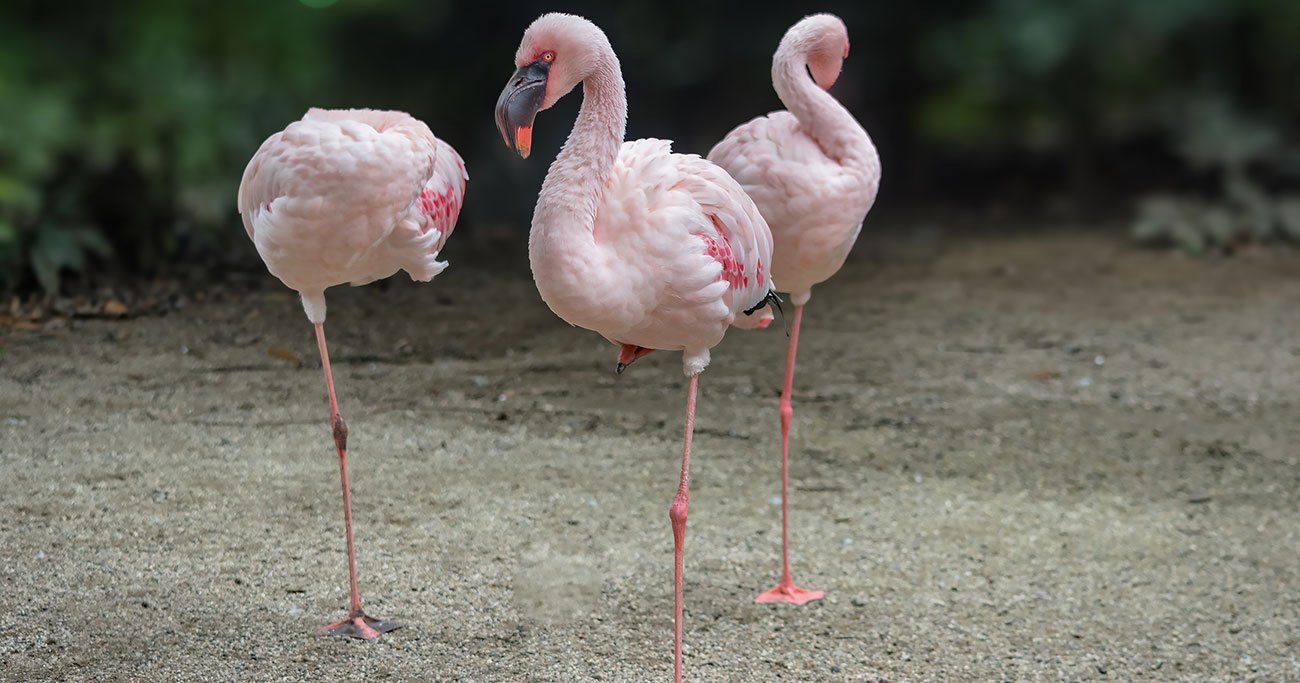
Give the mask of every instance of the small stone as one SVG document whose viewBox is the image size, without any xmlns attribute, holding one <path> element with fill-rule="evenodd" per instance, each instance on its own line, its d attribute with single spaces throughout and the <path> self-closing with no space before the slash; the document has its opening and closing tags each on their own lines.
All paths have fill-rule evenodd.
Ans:
<svg viewBox="0 0 1300 683">
<path fill-rule="evenodd" d="M 118 317 L 128 314 L 128 307 L 120 300 L 114 298 L 108 300 L 103 306 L 102 313 L 107 316 Z"/>
</svg>

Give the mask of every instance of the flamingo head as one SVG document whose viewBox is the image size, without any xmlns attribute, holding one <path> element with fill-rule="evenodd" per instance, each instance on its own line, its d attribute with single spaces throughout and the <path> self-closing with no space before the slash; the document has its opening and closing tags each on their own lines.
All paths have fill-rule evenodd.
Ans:
<svg viewBox="0 0 1300 683">
<path fill-rule="evenodd" d="M 548 108 L 594 72 L 602 58 L 614 55 L 605 33 L 583 17 L 551 12 L 540 17 L 525 32 L 515 57 L 516 70 L 498 99 L 496 110 L 496 122 L 507 146 L 512 147 L 526 159 L 531 149 L 532 126 L 537 113 Z"/>
<path fill-rule="evenodd" d="M 796 35 L 802 44 L 803 49 L 811 75 L 819 87 L 828 90 L 836 81 L 840 73 L 844 60 L 849 55 L 849 40 L 846 26 L 839 17 L 829 14 L 817 14 L 807 17 L 791 28 L 788 35 Z"/>
</svg>

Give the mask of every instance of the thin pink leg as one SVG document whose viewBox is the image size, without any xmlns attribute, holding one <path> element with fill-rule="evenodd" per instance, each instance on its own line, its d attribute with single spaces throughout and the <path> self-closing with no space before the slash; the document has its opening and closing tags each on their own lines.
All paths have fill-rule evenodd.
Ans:
<svg viewBox="0 0 1300 683">
<path fill-rule="evenodd" d="M 319 632 L 324 634 L 345 636 L 369 640 L 374 640 L 384 633 L 400 627 L 399 623 L 369 617 L 364 613 L 359 595 L 352 520 L 350 488 L 347 466 L 347 427 L 338 407 L 322 322 L 316 323 L 315 330 L 329 397 L 331 425 L 339 462 L 344 506 L 344 520 L 348 561 L 350 598 L 348 618 L 324 627 Z"/>
<path fill-rule="evenodd" d="M 793 413 L 791 402 L 793 378 L 803 305 L 795 305 L 783 390 L 780 401 L 781 445 L 781 497 L 782 519 L 782 576 L 778 586 L 756 597 L 756 603 L 782 602 L 801 605 L 823 598 L 824 592 L 806 590 L 795 585 L 792 579 L 789 558 L 789 434 Z"/>
<path fill-rule="evenodd" d="M 678 683 L 682 682 L 683 609 L 684 548 L 686 522 L 689 505 L 689 468 L 694 425 L 698 375 L 692 375 L 689 380 L 682 464 L 678 490 L 669 510 L 669 515 L 674 537 L 674 625 L 675 632 L 674 647 L 674 682 Z"/>
</svg>

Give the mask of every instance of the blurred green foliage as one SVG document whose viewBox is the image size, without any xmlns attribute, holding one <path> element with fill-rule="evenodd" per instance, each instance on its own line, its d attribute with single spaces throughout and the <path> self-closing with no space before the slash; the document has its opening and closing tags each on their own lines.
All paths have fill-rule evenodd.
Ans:
<svg viewBox="0 0 1300 683">
<path fill-rule="evenodd" d="M 47 291 L 57 291 L 61 272 L 82 270 L 89 258 L 105 259 L 113 252 L 109 237 L 128 267 L 152 270 L 181 250 L 183 242 L 197 230 L 228 223 L 239 172 L 251 146 L 298 111 L 292 104 L 322 84 L 329 48 L 314 16 L 291 3 L 248 0 L 210 2 L 141 1 L 129 2 L 0 3 L 0 289 L 19 287 L 31 276 Z"/>
<path fill-rule="evenodd" d="M 546 164 L 520 164 L 505 151 L 492 124 L 491 105 L 509 73 L 518 37 L 531 18 L 551 9 L 583 13 L 606 28 L 622 57 L 631 102 L 630 135 L 676 138 L 678 151 L 703 152 L 733 125 L 776 107 L 767 62 L 785 27 L 810 10 L 831 11 L 845 17 L 853 37 L 853 56 L 835 93 L 872 131 L 888 167 L 885 195 L 929 203 L 970 185 L 983 200 L 999 191 L 999 176 L 970 167 L 1032 151 L 1080 176 L 1114 175 L 1134 157 L 1113 154 L 1130 141 L 1147 139 L 1189 175 L 1214 175 L 1221 195 L 1252 187 L 1270 197 L 1267 179 L 1300 170 L 1300 156 L 1285 151 L 1300 114 L 1300 1 L 1279 0 L 927 0 L 910 4 L 832 0 L 804 9 L 782 3 L 665 1 L 630 3 L 571 0 L 552 6 L 518 0 L 474 4 L 437 0 L 9 0 L 0 3 L 0 291 L 39 287 L 55 293 L 64 274 L 113 266 L 132 273 L 154 273 L 176 264 L 251 254 L 235 216 L 234 197 L 242 169 L 259 142 L 313 105 L 402 108 L 423 118 L 468 159 L 474 183 L 470 200 L 463 223 L 525 225 L 535 185 Z M 556 148 L 569 126 L 556 116 L 537 133 L 537 150 Z M 556 108 L 571 113 L 577 99 L 569 97 Z M 948 150 L 976 150 L 955 162 Z"/>
<path fill-rule="evenodd" d="M 1104 173 L 1122 177 L 1131 158 L 1116 151 L 1144 140 L 1183 169 L 1162 183 L 1140 178 L 1138 190 L 1165 190 L 1183 175 L 1205 175 L 1211 183 L 1193 195 L 1156 194 L 1140 202 L 1132 233 L 1141 242 L 1170 242 L 1193 254 L 1228 249 L 1245 242 L 1300 238 L 1296 198 L 1267 189 L 1268 179 L 1294 184 L 1300 173 L 1300 153 L 1290 140 L 1300 109 L 1300 3 L 1293 0 L 1100 0 L 1065 2 L 1045 0 L 991 0 L 978 12 L 932 33 L 922 45 L 921 63 L 937 88 L 924 100 L 919 117 L 922 135 L 945 144 L 999 150 L 1014 148 L 1054 154 L 1066 161 L 1071 179 L 1085 186 Z M 1147 168 L 1171 170 L 1169 164 Z"/>
<path fill-rule="evenodd" d="M 1293 85 L 1300 66 L 1300 4 L 1291 0 L 1056 0 L 991 0 L 979 11 L 962 20 L 938 28 L 922 41 L 920 62 L 936 87 L 923 104 L 919 118 L 924 134 L 956 144 L 1018 144 L 1041 147 L 1079 146 L 1123 138 L 1158 128 L 1173 131 L 1190 100 L 1212 99 L 1283 112 L 1300 113 L 1300 90 Z"/>
<path fill-rule="evenodd" d="M 1241 244 L 1285 240 L 1300 243 L 1300 194 L 1274 191 L 1257 177 L 1262 173 L 1280 177 L 1300 175 L 1300 152 L 1283 142 L 1280 127 L 1250 116 L 1228 105 L 1223 99 L 1194 100 L 1181 114 L 1176 125 L 1176 152 L 1190 168 L 1215 174 L 1219 187 L 1212 198 L 1159 194 L 1146 198 L 1139 204 L 1132 230 L 1135 238 L 1143 243 L 1170 243 L 1193 255 L 1229 251 Z"/>
</svg>

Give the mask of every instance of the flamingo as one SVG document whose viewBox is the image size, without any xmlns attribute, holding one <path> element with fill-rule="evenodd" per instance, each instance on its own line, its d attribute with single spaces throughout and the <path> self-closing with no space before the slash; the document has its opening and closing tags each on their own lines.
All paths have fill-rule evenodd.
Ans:
<svg viewBox="0 0 1300 683">
<path fill-rule="evenodd" d="M 506 143 L 525 158 L 530 154 L 533 119 L 582 82 L 584 101 L 566 144 L 549 169 L 534 209 L 529 242 L 530 265 L 541 298 L 558 317 L 573 325 L 595 331 L 620 348 L 616 368 L 619 372 L 651 350 L 681 351 L 688 383 L 680 481 L 668 511 L 674 542 L 674 681 L 682 680 L 684 540 L 689 502 L 689 471 L 699 375 L 710 362 L 710 349 L 721 341 L 728 326 L 750 318 L 771 297 L 771 237 L 761 214 L 737 183 L 719 167 L 698 156 L 672 153 L 670 141 L 651 139 L 624 142 L 627 104 L 619 61 L 604 32 L 582 17 L 555 13 L 542 15 L 527 28 L 515 56 L 516 69 L 497 101 L 496 121 Z"/>
<path fill-rule="evenodd" d="M 843 264 L 876 197 L 881 174 L 880 160 L 870 137 L 844 106 L 826 91 L 834 83 L 850 50 L 845 23 L 831 14 L 816 14 L 799 21 L 786 32 L 773 58 L 772 73 L 774 88 L 787 109 L 756 118 L 734 129 L 709 152 L 709 159 L 728 171 L 756 203 L 772 230 L 775 246 L 772 274 L 794 306 L 783 388 L 779 404 L 781 449 L 782 573 L 778 585 L 755 598 L 758 603 L 780 602 L 801 605 L 824 597 L 824 592 L 801 589 L 792 579 L 789 558 L 789 435 L 793 414 L 791 402 L 793 378 L 802 313 L 813 286 L 830 278 Z M 811 71 L 812 83 L 804 71 Z"/>
<path fill-rule="evenodd" d="M 367 616 L 359 596 L 347 461 L 347 427 L 338 406 L 323 327 L 326 316 L 325 288 L 340 284 L 362 285 L 405 270 L 414 281 L 428 281 L 449 265 L 436 257 L 454 228 L 462 203 L 468 178 L 462 159 L 451 146 L 435 137 L 424 123 L 403 112 L 367 110 L 328 110 L 312 108 L 303 118 L 265 140 L 246 167 L 238 193 L 238 209 L 249 237 L 271 273 L 300 294 L 305 313 L 314 327 L 329 399 L 330 422 L 341 476 L 350 593 L 349 612 L 345 619 L 321 628 L 320 633 L 372 640 L 401 625 L 396 622 Z"/>
</svg>

